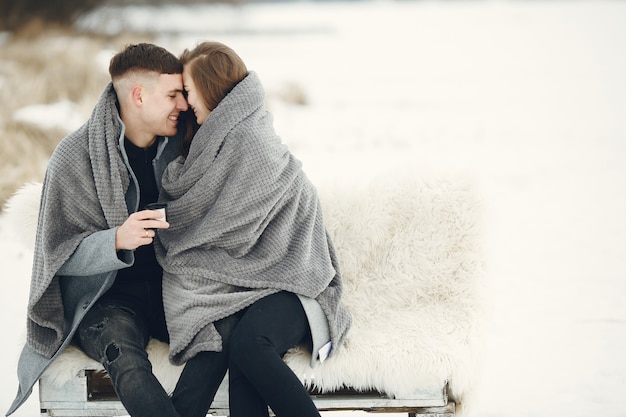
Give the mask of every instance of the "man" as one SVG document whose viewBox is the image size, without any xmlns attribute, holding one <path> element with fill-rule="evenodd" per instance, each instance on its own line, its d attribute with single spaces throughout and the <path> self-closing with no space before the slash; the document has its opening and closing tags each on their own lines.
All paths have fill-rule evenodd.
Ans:
<svg viewBox="0 0 626 417">
<path fill-rule="evenodd" d="M 181 63 L 176 57 L 161 47 L 149 44 L 129 45 L 111 59 L 109 70 L 112 80 L 100 97 L 88 122 L 61 141 L 50 159 L 44 182 L 35 248 L 28 313 L 27 342 L 22 352 L 18 366 L 20 385 L 17 396 L 7 415 L 13 413 L 29 396 L 36 381 L 68 344 L 74 342 L 88 355 L 103 364 L 122 403 L 132 417 L 200 417 L 206 414 L 227 368 L 225 353 L 204 352 L 195 356 L 187 363 L 171 399 L 154 376 L 145 349 L 150 337 L 168 342 L 161 291 L 162 270 L 156 260 L 152 243 L 157 230 L 169 227 L 158 212 L 144 209 L 146 205 L 157 201 L 164 169 L 179 153 L 178 120 L 188 107 L 183 92 Z"/>
</svg>

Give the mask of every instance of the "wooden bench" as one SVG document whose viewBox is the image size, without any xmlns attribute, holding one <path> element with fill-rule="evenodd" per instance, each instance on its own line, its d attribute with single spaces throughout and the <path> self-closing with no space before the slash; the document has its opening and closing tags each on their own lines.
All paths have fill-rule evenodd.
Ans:
<svg viewBox="0 0 626 417">
<path fill-rule="evenodd" d="M 39 382 L 41 416 L 71 417 L 96 416 L 106 417 L 127 415 L 126 411 L 116 395 L 105 371 L 93 370 L 84 370 L 68 383 L 61 386 L 56 385 L 44 376 Z M 451 417 L 455 416 L 455 404 L 447 399 L 447 384 L 439 390 L 423 391 L 419 398 L 407 399 L 393 399 L 377 392 L 360 392 L 346 389 L 331 393 L 310 392 L 312 398 L 319 411 L 358 410 L 375 413 L 406 413 L 410 416 Z M 209 412 L 218 416 L 229 416 L 227 378 L 220 388 Z"/>
<path fill-rule="evenodd" d="M 318 185 L 326 224 L 337 251 L 344 279 L 344 303 L 353 315 L 353 325 L 345 344 L 323 363 L 310 368 L 310 354 L 303 349 L 293 348 L 284 359 L 303 382 L 320 410 L 363 410 L 369 412 L 400 412 L 415 416 L 448 417 L 464 414 L 470 407 L 480 367 L 483 312 L 482 290 L 484 277 L 480 241 L 480 205 L 471 187 L 454 179 L 439 178 L 427 180 L 392 177 L 357 186 L 336 183 Z M 72 347 L 62 353 L 41 378 L 39 387 L 42 416 L 119 416 L 127 413 L 114 395 L 100 365 Z M 40 187 L 36 184 L 21 189 L 7 204 L 9 223 L 27 237 L 26 244 L 32 245 Z M 155 373 L 168 392 L 172 392 L 180 371 L 167 362 L 167 346 L 157 346 L 159 353 L 155 354 L 149 344 L 148 351 Z M 229 415 L 226 391 L 222 386 L 210 412 L 220 415 Z M 159 372 L 166 372 L 166 377 L 159 377 Z"/>
</svg>

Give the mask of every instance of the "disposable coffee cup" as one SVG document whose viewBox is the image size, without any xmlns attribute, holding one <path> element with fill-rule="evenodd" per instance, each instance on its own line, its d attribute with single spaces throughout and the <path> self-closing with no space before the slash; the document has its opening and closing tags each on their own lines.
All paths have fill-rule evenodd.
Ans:
<svg viewBox="0 0 626 417">
<path fill-rule="evenodd" d="M 166 209 L 167 205 L 163 203 L 150 203 L 145 206 L 145 209 L 150 210 L 159 211 L 162 215 L 162 216 L 155 219 L 155 220 L 166 221 Z"/>
</svg>

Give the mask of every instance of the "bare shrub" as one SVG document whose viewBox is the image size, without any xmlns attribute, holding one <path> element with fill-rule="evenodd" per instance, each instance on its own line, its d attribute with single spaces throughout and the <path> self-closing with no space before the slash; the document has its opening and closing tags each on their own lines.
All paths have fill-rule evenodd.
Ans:
<svg viewBox="0 0 626 417">
<path fill-rule="evenodd" d="M 0 30 L 11 31 L 18 31 L 26 29 L 32 33 L 33 28 L 52 25 L 56 25 L 66 27 L 70 26 L 76 19 L 85 13 L 103 4 L 106 0 L 53 0 L 49 1 L 33 0 L 0 0 L 0 10 L 3 11 L 0 18 Z"/>
<path fill-rule="evenodd" d="M 10 63 L 10 67 L 5 69 L 0 66 L 0 74 L 12 79 L 9 89 L 2 89 L 2 100 L 13 103 L 13 108 L 36 103 L 48 103 L 65 99 L 79 103 L 84 99 L 90 100 L 90 92 L 102 89 L 108 79 L 107 68 L 98 67 L 97 54 L 102 48 L 100 39 L 70 36 L 62 33 L 49 33 L 34 40 L 25 38 L 15 37 L 0 50 L 0 60 Z"/>
</svg>

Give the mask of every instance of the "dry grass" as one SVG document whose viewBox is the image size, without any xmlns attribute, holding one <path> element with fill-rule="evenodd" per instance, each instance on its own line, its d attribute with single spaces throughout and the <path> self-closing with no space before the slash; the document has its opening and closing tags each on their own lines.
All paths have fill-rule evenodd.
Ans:
<svg viewBox="0 0 626 417">
<path fill-rule="evenodd" d="M 0 114 L 0 208 L 4 205 L 7 198 L 25 182 L 42 180 L 48 158 L 56 145 L 71 129 L 56 128 L 43 129 L 31 124 L 14 120 L 14 112 L 23 107 L 38 104 L 50 104 L 65 100 L 75 103 L 80 120 L 88 118 L 99 95 L 109 79 L 107 69 L 99 55 L 103 50 L 117 51 L 130 42 L 149 41 L 145 36 L 122 36 L 110 38 L 76 34 L 61 30 L 45 30 L 35 36 L 30 35 L 14 36 L 0 46 L 0 100 L 4 109 Z"/>
</svg>

